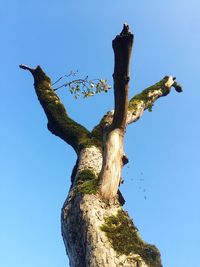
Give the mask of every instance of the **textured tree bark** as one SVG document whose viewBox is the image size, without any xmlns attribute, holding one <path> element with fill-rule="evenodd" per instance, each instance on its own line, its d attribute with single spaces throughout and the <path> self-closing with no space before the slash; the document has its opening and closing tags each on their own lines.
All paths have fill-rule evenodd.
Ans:
<svg viewBox="0 0 200 267">
<path fill-rule="evenodd" d="M 62 234 L 67 253 L 69 258 L 71 267 L 117 267 L 121 266 L 128 267 L 162 267 L 159 250 L 157 248 L 144 242 L 140 237 L 136 228 L 126 212 L 122 210 L 122 196 L 118 190 L 122 167 L 128 160 L 124 153 L 123 142 L 126 126 L 138 120 L 146 109 L 151 110 L 153 105 L 157 99 L 170 93 L 171 87 L 175 88 L 177 92 L 182 92 L 181 88 L 172 76 L 167 76 L 157 83 L 146 89 L 128 101 L 129 66 L 133 40 L 133 36 L 129 31 L 128 25 L 124 25 L 122 32 L 113 41 L 113 48 L 115 55 L 115 67 L 113 76 L 114 82 L 115 110 L 107 113 L 102 119 L 98 125 L 90 132 L 84 127 L 70 118 L 66 111 L 64 106 L 55 92 L 52 87 L 50 78 L 44 72 L 40 66 L 34 69 L 24 65 L 20 65 L 20 68 L 27 70 L 33 75 L 35 91 L 40 103 L 43 108 L 48 120 L 48 127 L 49 131 L 59 137 L 72 147 L 77 154 L 77 162 L 72 172 L 71 181 L 71 185 L 68 196 L 62 208 L 61 221 Z"/>
<path fill-rule="evenodd" d="M 94 147 L 85 150 L 79 160 L 73 186 L 70 191 L 66 200 L 63 206 L 61 220 L 62 230 L 62 234 L 66 249 L 70 262 L 70 267 L 116 267 L 120 266 L 129 267 L 139 266 L 144 267 L 161 267 L 160 254 L 156 247 L 145 243 L 141 239 L 138 234 L 137 228 L 133 224 L 125 212 L 123 216 L 127 218 L 124 224 L 120 217 L 117 217 L 119 212 L 122 212 L 122 208 L 117 198 L 114 198 L 108 202 L 104 200 L 98 192 L 95 194 L 85 194 L 76 188 L 76 180 L 78 180 L 78 176 L 86 170 L 91 170 L 98 177 L 101 167 L 102 155 L 99 149 Z M 106 222 L 107 218 L 111 218 L 113 216 L 114 219 L 111 224 L 108 224 L 109 231 L 105 231 Z M 116 239 L 115 240 L 115 228 L 120 238 Z M 107 234 L 113 229 L 112 235 Z"/>
</svg>

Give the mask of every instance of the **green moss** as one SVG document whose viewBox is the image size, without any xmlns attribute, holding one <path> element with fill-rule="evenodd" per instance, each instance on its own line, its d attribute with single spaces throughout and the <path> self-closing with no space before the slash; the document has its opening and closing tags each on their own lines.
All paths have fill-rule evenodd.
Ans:
<svg viewBox="0 0 200 267">
<path fill-rule="evenodd" d="M 152 112 L 153 104 L 152 104 L 148 106 L 148 111 L 151 112 Z"/>
<path fill-rule="evenodd" d="M 87 146 L 96 145 L 95 141 L 91 140 L 90 133 L 86 128 L 72 120 L 68 115 L 63 104 L 61 102 L 59 98 L 51 87 L 51 80 L 42 70 L 39 65 L 34 71 L 34 84 L 37 95 L 40 102 L 47 116 L 48 120 L 48 127 L 51 132 L 60 137 L 74 148 L 78 154 L 82 148 Z"/>
<path fill-rule="evenodd" d="M 51 85 L 51 80 L 45 73 L 40 66 L 36 66 L 38 67 L 34 70 L 34 75 L 33 73 L 34 79 L 34 83 L 35 87 L 39 86 L 37 85 L 40 84 L 46 87 L 48 84 L 48 87 L 50 83 Z"/>
<path fill-rule="evenodd" d="M 96 126 L 94 128 L 91 133 L 92 136 L 100 140 L 101 141 L 102 141 L 103 131 L 104 128 L 106 123 L 107 123 L 106 117 L 108 116 L 106 115 L 101 119 L 100 123 Z"/>
<path fill-rule="evenodd" d="M 76 177 L 75 186 L 77 189 L 79 191 L 85 194 L 96 194 L 97 190 L 98 180 L 98 178 L 91 170 L 87 169 L 79 173 L 78 177 Z"/>
<path fill-rule="evenodd" d="M 106 119 L 107 116 L 105 115 L 101 120 L 99 124 L 96 126 L 94 128 L 91 133 L 92 136 L 100 140 L 101 142 L 102 140 L 103 130 L 106 123 L 107 122 Z"/>
<path fill-rule="evenodd" d="M 156 247 L 148 244 L 143 241 L 140 237 L 137 229 L 134 225 L 132 221 L 124 211 L 120 210 L 116 216 L 110 216 L 105 219 L 105 223 L 101 226 L 101 230 L 105 232 L 114 250 L 120 255 L 124 254 L 128 256 L 132 253 L 139 254 L 149 267 L 162 267 L 160 260 L 160 254 Z"/>
<path fill-rule="evenodd" d="M 86 128 L 85 128 L 81 125 L 77 123 L 68 116 L 63 105 L 59 100 L 57 103 L 54 101 L 44 106 L 44 109 L 48 112 L 46 112 L 48 119 L 53 125 L 57 126 L 57 130 L 59 130 L 60 136 L 63 135 L 63 139 L 69 144 L 73 146 L 76 152 L 79 153 L 80 151 L 83 147 L 84 142 L 86 143 L 87 140 L 89 140 L 89 133 Z"/>
<path fill-rule="evenodd" d="M 133 114 L 136 114 L 137 109 L 139 104 L 141 101 L 134 98 L 133 98 L 129 101 L 128 110 L 129 111 Z"/>
<path fill-rule="evenodd" d="M 102 145 L 103 145 L 102 141 L 103 135 L 103 131 L 106 121 L 106 115 L 105 115 L 98 125 L 94 127 L 94 128 L 90 134 L 86 136 L 82 135 L 84 136 L 79 140 L 79 151 L 84 148 L 93 146 L 98 147 L 102 152 Z"/>
<path fill-rule="evenodd" d="M 164 96 L 168 94 L 169 93 L 169 89 L 165 86 L 165 84 L 168 78 L 166 77 L 165 76 L 162 80 L 155 84 L 147 88 L 140 93 L 134 96 L 129 102 L 128 110 L 132 112 L 133 114 L 136 113 L 138 106 L 138 105 L 142 100 L 144 103 L 146 108 L 151 112 L 153 106 L 152 99 L 153 98 L 149 97 L 149 93 L 154 91 L 157 90 L 162 90 L 162 95 Z"/>
<path fill-rule="evenodd" d="M 102 142 L 96 138 L 91 136 L 89 133 L 86 137 L 86 135 L 81 135 L 83 136 L 79 139 L 79 143 L 78 146 L 79 152 L 84 148 L 90 147 L 93 146 L 98 147 L 101 151 L 102 149 Z"/>
<path fill-rule="evenodd" d="M 99 124 L 93 128 L 92 132 L 91 133 L 91 139 L 98 147 L 102 149 L 103 141 L 102 143 L 103 139 L 103 135 L 104 129 L 106 124 L 110 124 L 111 122 L 111 121 L 110 117 L 106 114 L 101 120 Z"/>
<path fill-rule="evenodd" d="M 137 111 L 138 106 L 141 102 L 142 101 L 145 105 L 146 107 L 149 101 L 150 103 L 151 99 L 149 96 L 149 92 L 153 89 L 149 88 L 146 88 L 148 89 L 145 89 L 142 93 L 138 94 L 131 99 L 129 103 L 128 110 L 132 112 L 133 113 Z M 152 112 L 152 104 L 150 104 L 148 108 L 150 112 L 151 110 Z"/>
</svg>

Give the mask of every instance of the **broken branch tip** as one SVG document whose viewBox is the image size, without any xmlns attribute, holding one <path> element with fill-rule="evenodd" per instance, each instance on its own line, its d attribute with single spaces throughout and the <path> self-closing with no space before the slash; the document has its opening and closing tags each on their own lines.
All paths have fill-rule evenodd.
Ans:
<svg viewBox="0 0 200 267">
<path fill-rule="evenodd" d="M 122 31 L 120 34 L 120 36 L 125 35 L 132 34 L 130 31 L 130 29 L 128 23 L 124 23 Z"/>
</svg>

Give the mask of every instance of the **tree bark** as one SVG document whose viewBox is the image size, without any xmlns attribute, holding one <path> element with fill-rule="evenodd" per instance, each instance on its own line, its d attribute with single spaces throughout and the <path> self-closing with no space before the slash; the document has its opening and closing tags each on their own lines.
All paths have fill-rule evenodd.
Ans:
<svg viewBox="0 0 200 267">
<path fill-rule="evenodd" d="M 117 198 L 114 198 L 108 202 L 96 191 L 91 186 L 92 179 L 88 178 L 90 174 L 89 169 L 94 175 L 93 179 L 98 181 L 98 176 L 100 172 L 100 164 L 102 161 L 102 153 L 98 148 L 92 147 L 85 150 L 79 160 L 73 186 L 70 191 L 62 209 L 61 223 L 62 227 L 62 234 L 66 249 L 70 262 L 70 267 L 116 267 L 120 266 L 131 267 L 137 266 L 148 267 L 161 267 L 160 254 L 156 247 L 145 243 L 139 236 L 138 231 L 129 217 L 127 213 L 123 212 L 122 207 Z M 86 172 L 87 179 L 80 177 Z"/>
<path fill-rule="evenodd" d="M 138 120 L 146 109 L 151 110 L 153 105 L 157 99 L 170 93 L 172 87 L 176 88 L 177 93 L 183 91 L 172 76 L 167 76 L 157 83 L 146 89 L 128 101 L 129 66 L 133 40 L 133 36 L 129 30 L 128 25 L 124 25 L 122 32 L 113 41 L 113 46 L 115 57 L 115 65 L 113 77 L 114 83 L 115 110 L 107 113 L 102 119 L 98 125 L 90 132 L 84 127 L 70 118 L 64 106 L 52 87 L 50 78 L 43 71 L 40 66 L 34 69 L 24 65 L 20 65 L 20 68 L 27 70 L 33 75 L 35 91 L 40 103 L 43 108 L 48 120 L 48 127 L 49 131 L 59 137 L 72 147 L 77 154 L 77 161 L 72 172 L 71 179 L 71 186 L 66 200 L 63 206 L 61 216 L 61 226 L 63 239 L 69 259 L 71 267 L 117 267 L 121 266 L 128 267 L 162 267 L 159 250 L 157 248 L 144 242 L 139 236 L 138 231 L 133 222 L 128 215 L 122 208 L 123 197 L 118 189 L 121 176 L 122 167 L 126 164 L 128 160 L 124 152 L 123 142 L 126 126 Z"/>
<path fill-rule="evenodd" d="M 122 173 L 123 159 L 124 150 L 123 146 L 124 142 L 124 136 L 126 128 L 126 122 L 128 103 L 128 83 L 130 79 L 130 59 L 132 50 L 133 40 L 133 34 L 129 30 L 129 25 L 124 25 L 122 32 L 113 40 L 112 44 L 114 52 L 115 58 L 114 72 L 113 76 L 114 82 L 114 92 L 115 106 L 112 123 L 104 132 L 104 140 L 103 144 L 104 148 L 103 160 L 103 164 L 100 176 L 99 188 L 101 194 L 104 199 L 111 199 L 115 197 L 117 193 Z"/>
</svg>

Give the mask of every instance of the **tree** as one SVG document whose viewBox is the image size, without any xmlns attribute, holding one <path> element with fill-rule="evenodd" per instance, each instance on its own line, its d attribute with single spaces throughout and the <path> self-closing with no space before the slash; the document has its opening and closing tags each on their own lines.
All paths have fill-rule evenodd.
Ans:
<svg viewBox="0 0 200 267">
<path fill-rule="evenodd" d="M 35 69 L 20 64 L 20 68 L 27 70 L 33 75 L 35 91 L 40 103 L 43 108 L 48 120 L 47 126 L 49 131 L 63 140 L 73 148 L 77 155 L 77 161 L 73 169 L 71 177 L 71 185 L 68 196 L 63 206 L 61 217 L 62 234 L 67 253 L 72 267 L 103 267 L 126 266 L 158 267 L 162 266 L 159 251 L 155 246 L 145 243 L 140 237 L 137 229 L 127 212 L 122 209 L 125 200 L 119 190 L 119 186 L 121 182 L 121 174 L 123 166 L 129 161 L 124 152 L 123 143 L 127 125 L 137 121 L 142 115 L 145 110 L 151 110 L 153 105 L 158 98 L 168 95 L 173 87 L 180 93 L 182 90 L 175 77 L 170 76 L 166 76 L 161 80 L 128 100 L 128 86 L 130 78 L 130 60 L 133 42 L 133 35 L 129 30 L 129 25 L 124 25 L 122 32 L 114 39 L 112 43 L 115 59 L 113 79 L 114 81 L 114 96 L 115 104 L 114 111 L 110 111 L 101 119 L 99 124 L 93 128 L 91 132 L 70 118 L 63 104 L 52 87 L 51 80 L 38 65 Z"/>
</svg>

